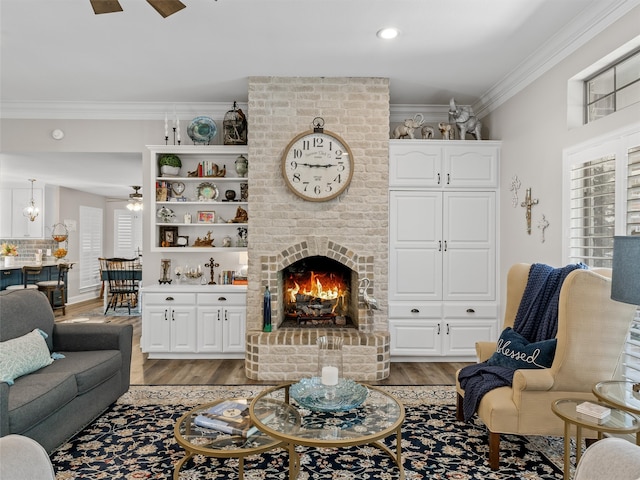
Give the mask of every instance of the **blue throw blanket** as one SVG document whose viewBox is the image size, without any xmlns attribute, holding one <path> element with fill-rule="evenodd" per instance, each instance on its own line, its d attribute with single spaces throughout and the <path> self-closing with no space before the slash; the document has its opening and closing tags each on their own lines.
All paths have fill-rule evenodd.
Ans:
<svg viewBox="0 0 640 480">
<path fill-rule="evenodd" d="M 514 323 L 514 330 L 531 342 L 537 342 L 554 338 L 557 332 L 558 310 L 558 302 L 562 284 L 567 275 L 574 270 L 588 268 L 584 263 L 578 263 L 559 268 L 554 268 L 544 264 L 535 264 L 531 266 L 528 279 Z M 511 386 L 515 370 L 503 367 L 488 365 L 485 362 L 465 367 L 460 371 L 458 377 L 461 386 L 465 391 L 463 402 L 463 411 L 465 420 L 469 421 L 476 411 L 483 396 L 490 390 L 504 386 Z"/>
</svg>

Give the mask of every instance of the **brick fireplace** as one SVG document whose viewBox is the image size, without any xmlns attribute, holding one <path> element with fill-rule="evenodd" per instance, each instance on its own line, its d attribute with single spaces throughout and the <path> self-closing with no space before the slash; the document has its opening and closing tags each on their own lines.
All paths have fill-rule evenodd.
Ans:
<svg viewBox="0 0 640 480">
<path fill-rule="evenodd" d="M 247 294 L 247 344 L 244 369 L 249 378 L 260 380 L 287 381 L 315 375 L 317 365 L 317 337 L 326 334 L 341 335 L 344 340 L 344 376 L 363 381 L 379 380 L 388 377 L 390 363 L 387 309 L 388 247 L 388 163 L 389 107 L 388 80 L 379 78 L 328 78 L 252 77 L 249 81 L 249 266 Z M 288 142 L 299 133 L 310 129 L 312 120 L 318 116 L 324 117 L 326 129 L 337 133 L 349 144 L 354 156 L 354 174 L 350 187 L 338 198 L 325 202 L 311 202 L 300 199 L 289 191 L 281 176 L 281 155 Z M 303 329 L 284 325 L 284 272 L 302 259 L 314 259 L 325 265 L 338 265 L 341 271 L 349 272 L 350 308 L 351 326 L 305 325 Z M 262 304 L 265 287 L 270 287 L 273 332 L 262 332 Z M 376 300 L 378 309 L 367 308 L 363 292 Z"/>
</svg>

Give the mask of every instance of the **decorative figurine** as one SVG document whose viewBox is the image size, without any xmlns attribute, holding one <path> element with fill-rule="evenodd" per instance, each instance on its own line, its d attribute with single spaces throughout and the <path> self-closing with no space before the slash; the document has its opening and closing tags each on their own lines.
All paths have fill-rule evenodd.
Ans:
<svg viewBox="0 0 640 480">
<path fill-rule="evenodd" d="M 235 218 L 231 219 L 229 223 L 246 223 L 248 220 L 248 214 L 246 210 L 239 206 L 238 205 Z"/>
<path fill-rule="evenodd" d="M 193 246 L 196 247 L 211 247 L 215 246 L 213 245 L 214 239 L 210 237 L 212 236 L 212 231 L 208 231 L 205 237 L 203 238 L 197 237 L 195 241 Z"/>
<path fill-rule="evenodd" d="M 248 233 L 248 229 L 245 227 L 240 227 L 237 229 L 238 233 L 237 247 L 247 247 L 248 243 L 248 239 L 247 237 Z"/>
<path fill-rule="evenodd" d="M 159 284 L 171 284 L 172 281 L 171 276 L 171 259 L 161 259 L 161 277 L 159 280 Z"/>
<path fill-rule="evenodd" d="M 422 139 L 433 139 L 434 137 L 434 132 L 435 134 L 434 128 L 428 125 L 424 125 L 426 126 L 422 126 L 421 132 L 422 134 Z"/>
<path fill-rule="evenodd" d="M 414 130 L 422 126 L 424 122 L 424 118 L 422 114 L 418 113 L 411 119 L 405 119 L 404 123 L 398 126 L 394 129 L 393 136 L 394 139 L 407 138 L 414 139 Z"/>
<path fill-rule="evenodd" d="M 452 125 L 448 123 L 440 122 L 438 125 L 441 134 L 441 138 L 444 140 L 454 140 L 455 138 L 455 131 Z"/>
<path fill-rule="evenodd" d="M 456 106 L 454 98 L 451 98 L 450 102 L 449 115 L 455 122 L 458 127 L 459 133 L 459 137 L 461 140 L 465 140 L 467 132 L 473 134 L 477 140 L 481 140 L 481 122 L 475 115 L 471 107 L 465 106 Z"/>
</svg>

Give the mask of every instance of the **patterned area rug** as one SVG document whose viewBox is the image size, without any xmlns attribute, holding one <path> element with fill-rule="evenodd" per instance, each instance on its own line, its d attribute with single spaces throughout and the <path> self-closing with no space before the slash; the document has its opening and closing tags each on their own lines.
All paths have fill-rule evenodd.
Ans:
<svg viewBox="0 0 640 480">
<path fill-rule="evenodd" d="M 89 426 L 51 455 L 57 480 L 88 479 L 172 479 L 174 465 L 185 455 L 173 438 L 173 428 L 177 419 L 192 407 L 222 397 L 252 397 L 265 386 L 134 386 L 119 401 Z M 382 387 L 402 401 L 406 409 L 406 418 L 402 432 L 403 463 L 407 480 L 429 479 L 456 480 L 487 479 L 514 480 L 562 480 L 562 439 L 556 438 L 536 437 L 532 439 L 504 434 L 501 444 L 501 469 L 497 472 L 490 471 L 487 460 L 488 442 L 486 429 L 480 422 L 466 423 L 455 421 L 455 389 L 449 386 L 425 387 Z M 389 457 L 373 447 L 367 445 L 338 449 L 297 448 L 301 459 L 300 480 L 399 479 L 399 472 Z M 238 460 L 195 457 L 183 465 L 180 476 L 184 480 L 207 479 L 238 479 Z M 288 479 L 288 455 L 281 449 L 246 458 L 244 477 L 248 480 Z M 395 449 L 395 436 L 390 436 L 384 442 L 389 448 Z"/>
</svg>

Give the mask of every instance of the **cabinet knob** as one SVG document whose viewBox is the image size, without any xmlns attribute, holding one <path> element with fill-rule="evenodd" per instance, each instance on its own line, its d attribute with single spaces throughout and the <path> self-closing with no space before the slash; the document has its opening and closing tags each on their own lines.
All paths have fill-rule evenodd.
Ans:
<svg viewBox="0 0 640 480">
<path fill-rule="evenodd" d="M 446 325 L 446 334 L 449 335 L 450 333 L 450 327 L 448 323 Z"/>
<path fill-rule="evenodd" d="M 168 301 L 173 301 L 174 299 L 173 297 L 169 296 L 168 298 L 167 296 L 165 300 Z"/>
<path fill-rule="evenodd" d="M 437 335 L 440 335 L 441 329 L 441 324 L 438 324 L 437 333 Z"/>
<path fill-rule="evenodd" d="M 228 321 L 227 315 L 227 311 L 225 309 L 224 318 L 225 322 Z"/>
<path fill-rule="evenodd" d="M 450 175 L 448 172 L 447 177 L 447 185 L 451 184 L 450 183 Z"/>
<path fill-rule="evenodd" d="M 414 309 L 411 309 L 411 313 L 419 313 L 419 309 L 416 308 L 412 308 Z"/>
<path fill-rule="evenodd" d="M 469 308 L 465 311 L 468 313 L 475 313 L 475 310 L 473 308 Z"/>
<path fill-rule="evenodd" d="M 219 296 L 218 301 L 225 301 L 227 300 L 226 297 L 220 297 Z"/>
</svg>

